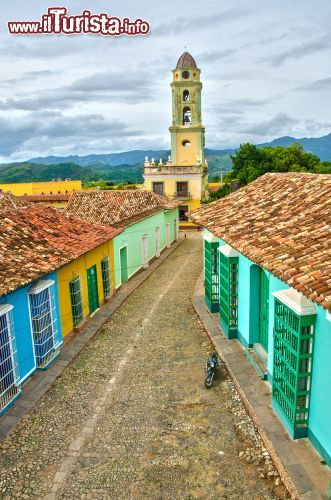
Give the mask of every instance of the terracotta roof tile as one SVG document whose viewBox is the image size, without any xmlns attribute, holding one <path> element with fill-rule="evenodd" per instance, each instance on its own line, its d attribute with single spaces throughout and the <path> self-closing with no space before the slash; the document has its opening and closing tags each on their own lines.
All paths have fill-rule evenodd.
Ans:
<svg viewBox="0 0 331 500">
<path fill-rule="evenodd" d="M 216 236 L 222 239 L 244 255 L 322 306 L 331 312 L 331 175 L 326 174 L 322 175 L 303 173 L 268 173 L 241 189 L 223 198 L 191 212 L 190 216 L 194 222 L 207 228 Z"/>
<path fill-rule="evenodd" d="M 0 190 L 0 211 L 3 211 L 17 209 L 23 207 L 27 207 L 30 205 L 27 201 L 15 196 L 11 193 Z"/>
<path fill-rule="evenodd" d="M 103 226 L 89 223 L 65 214 L 53 208 L 42 205 L 33 205 L 26 208 L 13 209 L 0 212 L 0 296 L 7 294 L 24 285 L 57 269 L 112 238 L 122 231 L 108 226 Z"/>
<path fill-rule="evenodd" d="M 41 202 L 46 201 L 44 202 L 53 201 L 68 201 L 70 197 L 70 194 L 42 194 L 38 195 L 23 195 L 19 197 L 22 200 L 29 202 Z"/>
<path fill-rule="evenodd" d="M 85 191 L 73 192 L 64 212 L 88 221 L 101 224 L 108 224 L 117 227 L 126 227 L 135 223 L 155 213 L 168 209 L 172 209 L 180 205 L 181 202 L 168 200 L 167 198 L 146 190 L 97 190 L 93 191 Z"/>
</svg>

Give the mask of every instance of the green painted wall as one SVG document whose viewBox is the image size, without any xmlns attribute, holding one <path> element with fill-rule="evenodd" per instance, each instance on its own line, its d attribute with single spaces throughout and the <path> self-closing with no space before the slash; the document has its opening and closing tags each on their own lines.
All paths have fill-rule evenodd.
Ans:
<svg viewBox="0 0 331 500">
<path fill-rule="evenodd" d="M 128 273 L 129 280 L 142 266 L 142 236 L 147 234 L 148 248 L 148 260 L 152 259 L 156 254 L 156 247 L 155 228 L 160 227 L 160 246 L 161 252 L 166 246 L 166 225 L 168 221 L 170 225 L 170 241 L 173 242 L 175 238 L 175 220 L 178 219 L 178 208 L 170 211 L 160 212 L 141 221 L 126 228 L 124 232 L 114 238 L 113 243 L 114 247 L 115 285 L 117 289 L 121 284 L 121 279 L 120 248 L 127 245 Z"/>
</svg>

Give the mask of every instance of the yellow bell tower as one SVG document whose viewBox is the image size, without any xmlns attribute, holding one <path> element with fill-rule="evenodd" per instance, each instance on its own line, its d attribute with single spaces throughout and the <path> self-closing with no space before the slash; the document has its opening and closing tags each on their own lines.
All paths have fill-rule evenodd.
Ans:
<svg viewBox="0 0 331 500">
<path fill-rule="evenodd" d="M 180 58 L 175 69 L 173 71 L 173 81 L 171 85 L 172 91 L 172 125 L 169 130 L 171 134 L 171 155 L 173 163 L 179 166 L 186 166 L 198 164 L 204 164 L 204 147 L 205 143 L 204 134 L 205 130 L 201 121 L 201 96 L 202 84 L 200 81 L 200 69 L 198 69 L 193 58 L 189 53 L 185 52 Z"/>
<path fill-rule="evenodd" d="M 201 98 L 202 84 L 200 80 L 200 70 L 192 56 L 188 52 L 184 52 L 179 59 L 173 72 L 173 80 L 171 84 L 172 94 L 172 124 L 170 128 L 171 140 L 171 154 L 166 161 L 162 159 L 155 161 L 154 157 L 150 160 L 146 157 L 144 165 L 144 188 L 173 199 L 178 199 L 182 201 L 179 211 L 180 226 L 195 226 L 189 219 L 186 212 L 199 207 L 202 200 L 208 196 L 207 186 L 208 180 L 208 167 L 204 156 L 205 130 L 202 124 L 201 109 Z"/>
</svg>

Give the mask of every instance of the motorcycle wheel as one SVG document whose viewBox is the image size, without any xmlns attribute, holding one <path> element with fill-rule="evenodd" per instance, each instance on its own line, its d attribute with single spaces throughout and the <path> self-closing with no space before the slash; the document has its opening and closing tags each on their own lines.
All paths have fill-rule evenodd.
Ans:
<svg viewBox="0 0 331 500">
<path fill-rule="evenodd" d="M 206 388 L 210 388 L 212 386 L 213 380 L 213 375 L 208 375 L 205 379 L 205 386 Z"/>
</svg>

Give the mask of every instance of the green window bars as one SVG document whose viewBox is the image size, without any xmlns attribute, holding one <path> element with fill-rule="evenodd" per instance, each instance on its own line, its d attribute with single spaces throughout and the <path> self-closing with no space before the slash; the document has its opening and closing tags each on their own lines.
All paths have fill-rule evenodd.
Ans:
<svg viewBox="0 0 331 500">
<path fill-rule="evenodd" d="M 81 279 L 79 275 L 77 275 L 69 282 L 69 286 L 71 303 L 73 323 L 74 328 L 79 327 L 83 320 L 83 307 L 82 294 Z"/>
<path fill-rule="evenodd" d="M 111 286 L 110 265 L 110 261 L 109 257 L 105 257 L 101 262 L 102 279 L 103 287 L 104 298 L 106 299 L 110 297 L 112 292 Z"/>
<path fill-rule="evenodd" d="M 293 288 L 275 293 L 274 345 L 273 383 L 272 396 L 272 403 L 275 410 L 280 417 L 288 431 L 294 439 L 307 436 L 308 432 L 310 399 L 313 363 L 314 333 L 316 316 L 316 312 L 312 303 Z"/>
<path fill-rule="evenodd" d="M 212 312 L 219 312 L 219 300 L 218 277 L 218 256 L 217 252 L 219 244 L 219 240 L 210 233 L 204 237 L 204 246 L 205 268 L 205 302 L 208 308 Z"/>
<path fill-rule="evenodd" d="M 218 249 L 219 255 L 219 302 L 220 324 L 227 337 L 230 339 L 237 337 L 238 320 L 238 267 L 239 255 L 237 251 L 233 249 L 228 245 L 223 245 Z"/>
</svg>

